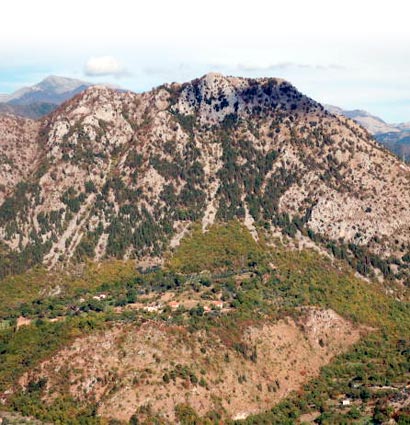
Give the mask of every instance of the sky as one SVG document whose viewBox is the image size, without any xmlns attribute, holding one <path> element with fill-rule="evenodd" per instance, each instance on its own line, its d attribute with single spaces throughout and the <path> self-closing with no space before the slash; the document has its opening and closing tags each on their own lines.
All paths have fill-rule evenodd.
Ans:
<svg viewBox="0 0 410 425">
<path fill-rule="evenodd" d="M 13 0 L 2 5 L 2 16 L 0 28 L 0 93 L 10 93 L 23 86 L 34 84 L 51 74 L 77 78 L 93 82 L 112 83 L 137 92 L 148 90 L 165 82 L 187 81 L 212 71 L 230 75 L 253 77 L 279 77 L 287 79 L 301 91 L 316 100 L 349 109 L 364 109 L 390 122 L 410 121 L 410 26 L 408 22 L 410 7 L 405 0 L 374 1 L 362 0 L 336 2 L 320 0 L 269 0 L 236 1 L 226 0 L 151 0 L 147 1 L 111 0 L 69 0 Z"/>
</svg>

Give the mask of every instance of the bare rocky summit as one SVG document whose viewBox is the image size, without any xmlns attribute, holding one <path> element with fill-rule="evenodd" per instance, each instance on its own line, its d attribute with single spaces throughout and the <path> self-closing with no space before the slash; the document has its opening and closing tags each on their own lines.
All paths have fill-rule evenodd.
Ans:
<svg viewBox="0 0 410 425">
<path fill-rule="evenodd" d="M 5 117 L 0 120 L 0 145 L 2 161 L 0 167 L 0 239 L 9 257 L 27 265 L 42 262 L 50 267 L 87 258 L 101 259 L 107 257 L 129 258 L 160 257 L 171 246 L 175 246 L 190 222 L 201 221 L 204 229 L 216 220 L 227 221 L 238 217 L 251 229 L 281 230 L 291 236 L 303 230 L 317 243 L 333 244 L 348 255 L 360 253 L 364 269 L 369 265 L 385 268 L 383 261 L 390 258 L 400 259 L 408 252 L 410 192 L 410 169 L 378 144 L 367 131 L 348 118 L 331 114 L 316 102 L 301 94 L 288 82 L 274 78 L 250 79 L 208 74 L 201 78 L 184 84 L 165 85 L 146 93 L 120 92 L 103 87 L 92 87 L 65 103 L 54 112 L 38 122 Z"/>
</svg>

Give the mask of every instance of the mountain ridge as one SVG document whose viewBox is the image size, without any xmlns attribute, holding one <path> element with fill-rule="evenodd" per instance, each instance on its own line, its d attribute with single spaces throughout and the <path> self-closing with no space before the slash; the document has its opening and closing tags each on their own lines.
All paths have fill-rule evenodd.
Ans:
<svg viewBox="0 0 410 425">
<path fill-rule="evenodd" d="M 395 124 L 387 123 L 380 118 L 363 110 L 344 110 L 338 107 L 330 105 L 325 105 L 325 107 L 329 112 L 345 116 L 354 120 L 368 130 L 375 138 L 377 140 L 391 151 L 405 160 L 410 157 L 410 122 L 407 122 Z"/>
<path fill-rule="evenodd" d="M 46 103 L 59 104 L 69 99 L 92 84 L 84 81 L 65 77 L 50 75 L 34 85 L 21 88 L 9 95 L 2 95 L 3 99 L 2 102 L 14 105 L 26 105 L 32 103 L 37 103 L 41 102 Z"/>
<path fill-rule="evenodd" d="M 111 90 L 104 87 L 92 87 L 68 101 L 39 123 L 38 140 L 41 162 L 33 173 L 34 179 L 28 186 L 24 176 L 13 181 L 21 183 L 3 194 L 1 236 L 10 253 L 24 253 L 33 249 L 42 252 L 41 260 L 50 266 L 90 256 L 96 259 L 113 256 L 128 258 L 162 257 L 164 251 L 176 244 L 189 223 L 200 220 L 204 228 L 218 220 L 242 219 L 253 232 L 256 225 L 279 226 L 294 234 L 297 225 L 331 239 L 362 246 L 385 258 L 405 255 L 407 247 L 408 223 L 403 212 L 410 202 L 407 191 L 409 169 L 372 140 L 367 132 L 350 120 L 329 114 L 320 104 L 304 96 L 287 82 L 279 79 L 249 79 L 210 74 L 184 84 L 169 84 L 141 94 Z M 399 244 L 381 245 L 381 241 L 398 233 Z M 401 195 L 392 203 L 391 192 Z"/>
<path fill-rule="evenodd" d="M 10 94 L 0 94 L 0 114 L 8 113 L 27 118 L 34 119 L 38 119 L 47 115 L 53 111 L 60 105 L 86 89 L 97 84 L 92 83 L 77 79 L 51 75 L 42 80 L 38 83 L 31 86 L 23 87 Z M 116 89 L 121 88 L 110 84 L 99 84 Z"/>
</svg>

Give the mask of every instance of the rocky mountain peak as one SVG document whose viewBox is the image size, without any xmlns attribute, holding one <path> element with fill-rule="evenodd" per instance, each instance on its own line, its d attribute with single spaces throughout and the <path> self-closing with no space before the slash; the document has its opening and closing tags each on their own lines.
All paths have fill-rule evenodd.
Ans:
<svg viewBox="0 0 410 425">
<path fill-rule="evenodd" d="M 282 79 L 270 78 L 253 79 L 234 77 L 227 77 L 217 73 L 209 73 L 200 78 L 182 86 L 182 92 L 174 111 L 185 115 L 198 114 L 202 123 L 215 123 L 223 121 L 227 117 L 234 115 L 248 117 L 254 114 L 271 114 L 275 109 L 288 110 L 302 109 L 307 113 L 311 107 L 319 109 L 319 105 L 301 94 L 290 84 Z"/>
<path fill-rule="evenodd" d="M 83 88 L 90 86 L 90 83 L 81 80 L 70 78 L 53 75 L 50 75 L 44 79 L 39 83 L 37 85 L 33 86 L 35 90 L 52 90 L 56 93 L 62 93 L 75 90 L 82 86 Z"/>
<path fill-rule="evenodd" d="M 46 103 L 58 105 L 67 100 L 91 85 L 90 83 L 75 79 L 52 75 L 47 77 L 37 84 L 30 86 L 24 87 L 7 96 L 2 98 L 2 102 L 12 105 L 28 105 L 42 103 Z"/>
<path fill-rule="evenodd" d="M 410 234 L 409 220 L 405 213 L 410 207 L 410 170 L 379 146 L 365 130 L 349 119 L 327 113 L 321 105 L 305 96 L 286 81 L 271 78 L 251 79 L 208 74 L 185 84 L 165 85 L 146 93 L 138 94 L 101 87 L 90 87 L 67 102 L 40 122 L 31 139 L 37 148 L 30 175 L 21 174 L 17 181 L 26 183 L 17 187 L 10 181 L 0 180 L 7 189 L 0 210 L 0 237 L 13 255 L 29 256 L 35 250 L 42 253 L 34 258 L 51 267 L 86 258 L 156 258 L 159 262 L 167 250 L 177 245 L 190 223 L 199 221 L 204 229 L 216 221 L 242 220 L 256 238 L 258 229 L 278 229 L 293 236 L 299 231 L 340 243 L 352 244 L 383 256 L 402 256 L 407 248 L 407 239 Z M 12 130 L 13 134 L 20 131 L 16 125 Z M 20 161 L 15 156 L 12 167 Z M 391 242 L 381 245 L 383 239 Z"/>
</svg>

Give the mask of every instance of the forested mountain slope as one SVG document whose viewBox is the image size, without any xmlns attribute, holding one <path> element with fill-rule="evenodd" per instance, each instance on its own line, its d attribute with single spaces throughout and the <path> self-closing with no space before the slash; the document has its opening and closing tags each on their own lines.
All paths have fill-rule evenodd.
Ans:
<svg viewBox="0 0 410 425">
<path fill-rule="evenodd" d="M 408 212 L 410 203 L 409 168 L 374 142 L 367 132 L 350 120 L 329 114 L 317 103 L 301 94 L 287 82 L 276 79 L 248 79 L 209 74 L 190 83 L 166 85 L 144 94 L 124 93 L 102 87 L 93 87 L 69 101 L 37 124 L 26 123 L 32 132 L 29 139 L 37 156 L 28 173 L 11 180 L 9 172 L 1 172 L 1 182 L 5 199 L 0 207 L 0 234 L 4 251 L 10 253 L 1 260 L 3 273 L 40 262 L 49 266 L 90 258 L 100 259 L 106 257 L 129 258 L 160 257 L 169 246 L 174 246 L 188 223 L 201 220 L 204 227 L 216 220 L 242 219 L 247 225 L 278 226 L 291 234 L 301 227 L 330 240 L 354 245 L 349 251 L 362 247 L 385 259 L 393 256 L 399 260 L 407 253 L 409 232 Z M 2 131 L 21 133 L 21 127 L 2 119 Z M 23 168 L 19 158 L 10 158 L 14 169 Z M 5 144 L 4 156 L 9 158 L 15 148 Z"/>
</svg>

